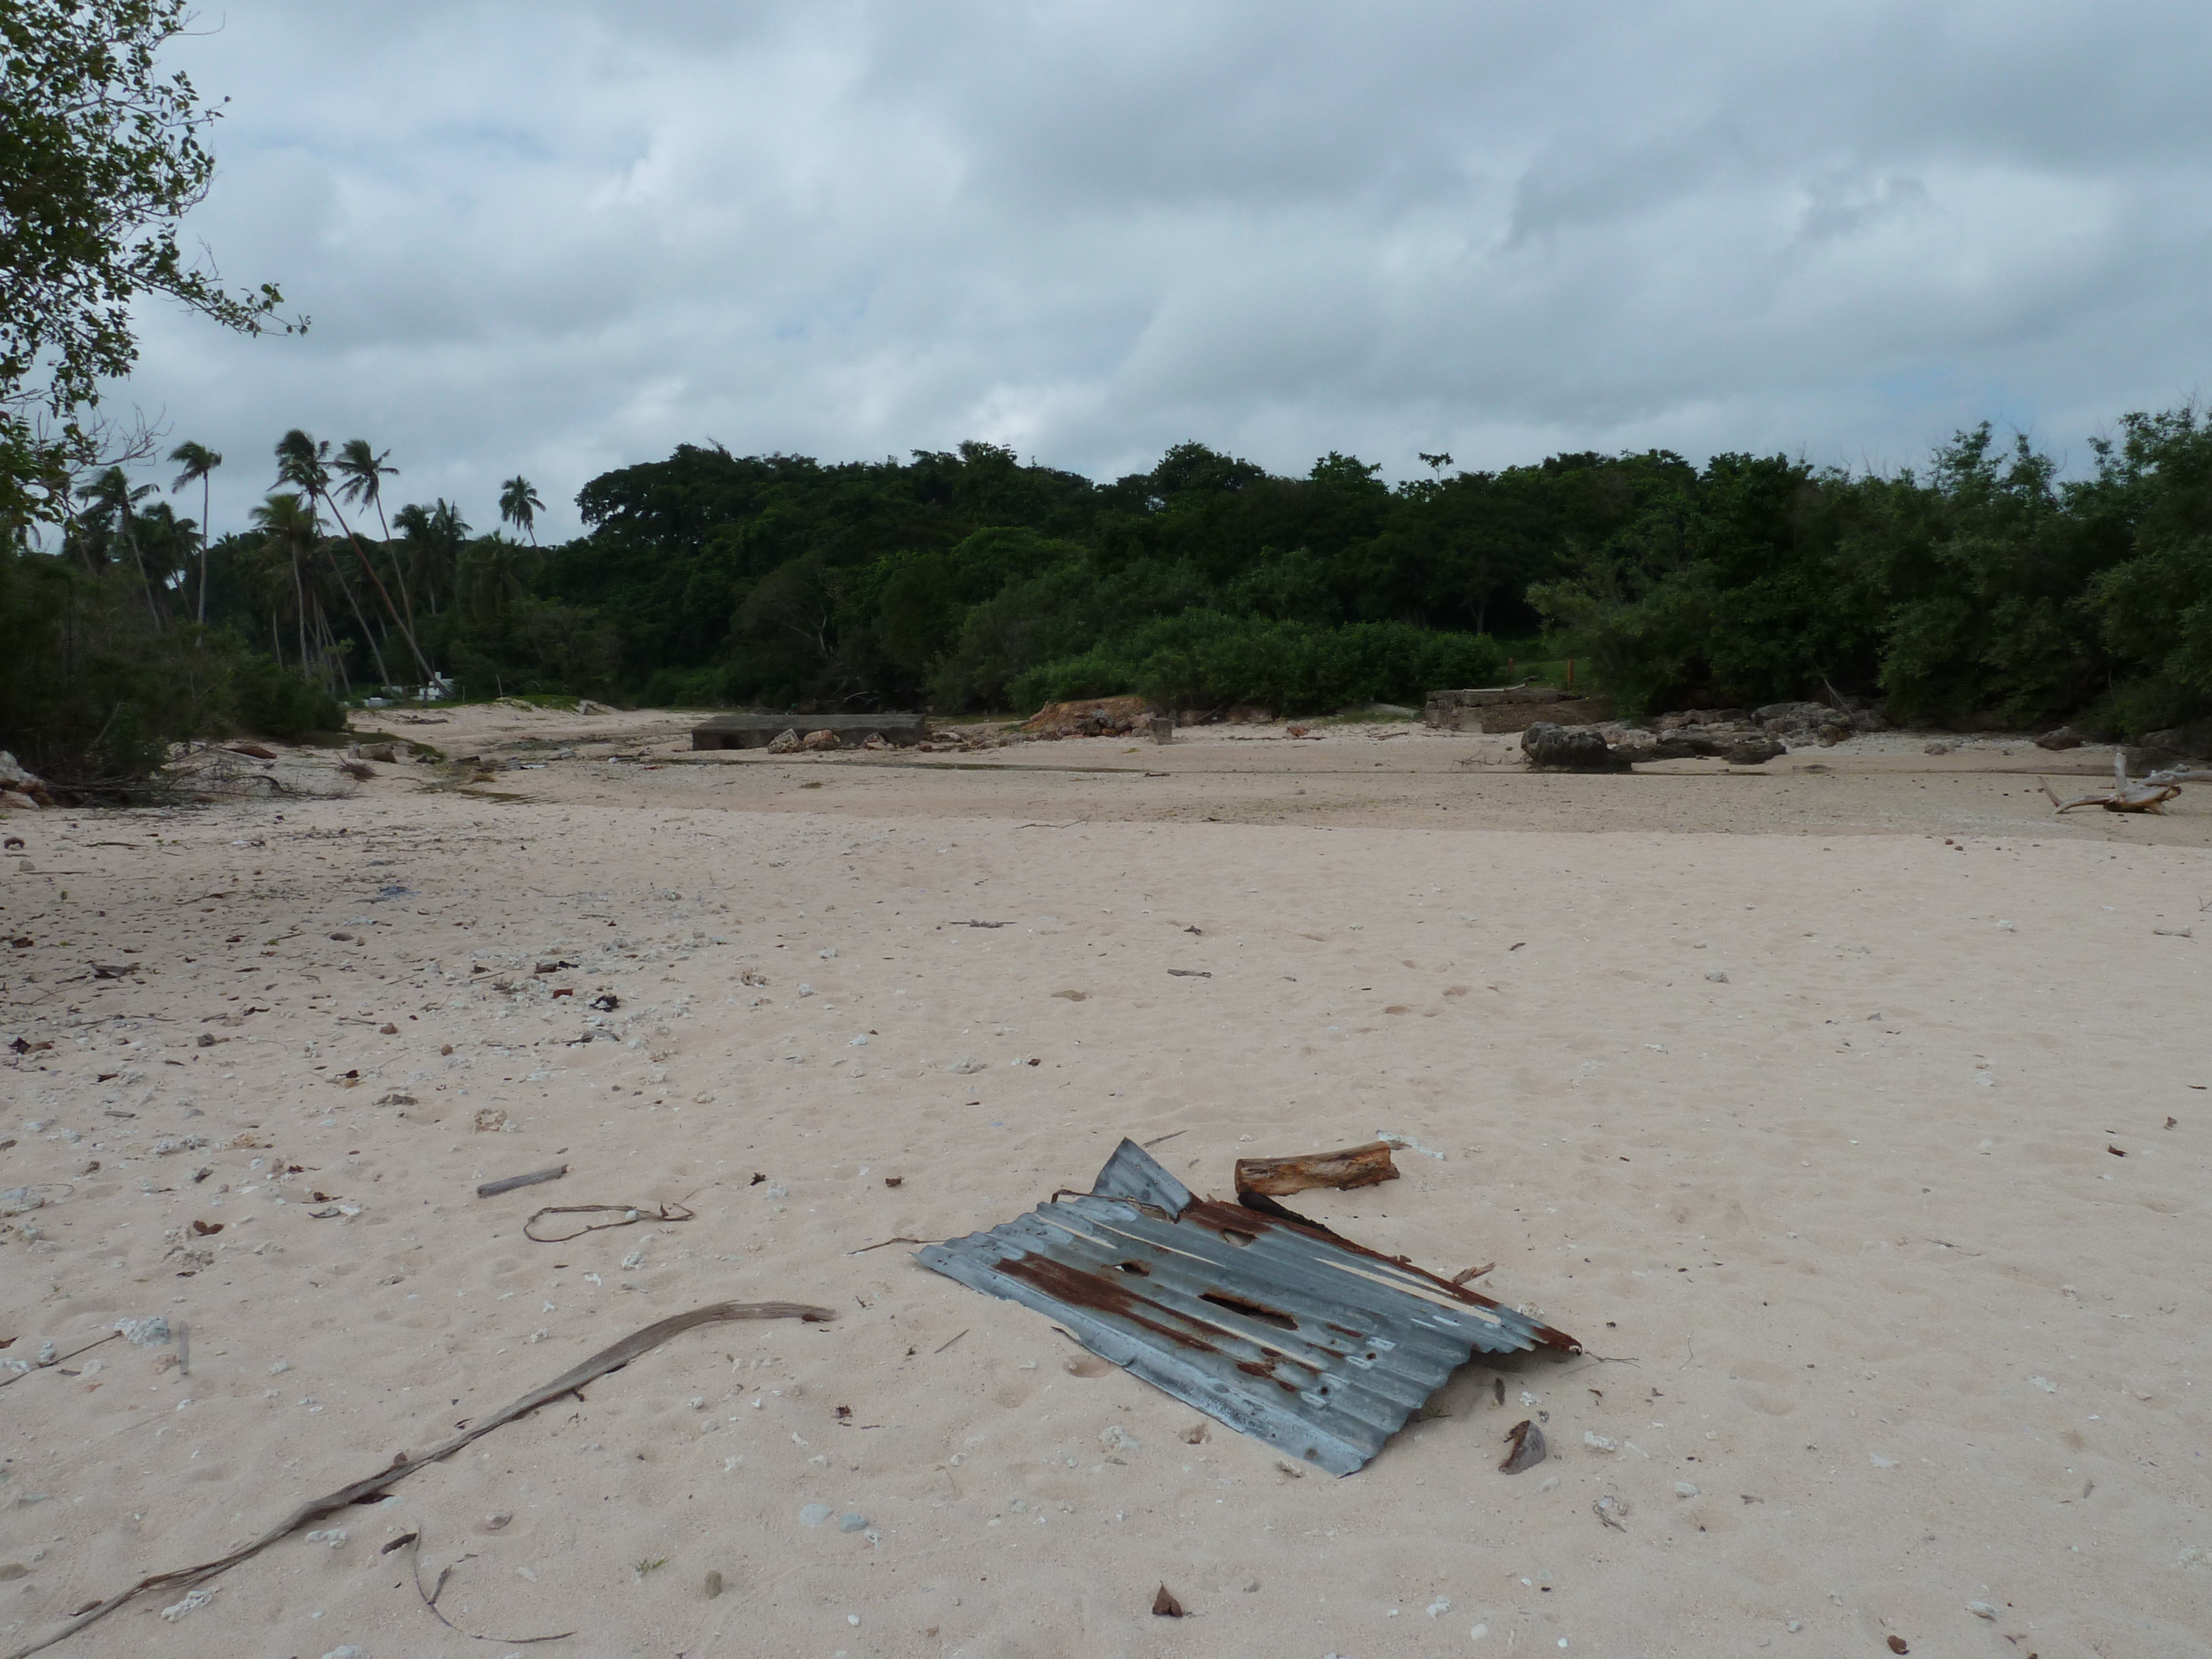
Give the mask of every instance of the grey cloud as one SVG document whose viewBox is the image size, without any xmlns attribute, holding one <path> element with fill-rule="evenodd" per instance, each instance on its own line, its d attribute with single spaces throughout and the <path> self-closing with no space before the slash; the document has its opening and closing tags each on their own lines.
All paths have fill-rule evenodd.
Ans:
<svg viewBox="0 0 2212 1659">
<path fill-rule="evenodd" d="M 1912 461 L 1958 424 L 1993 416 L 2069 444 L 2123 410 L 2185 398 L 2203 374 L 2197 271 L 2212 250 L 2212 120 L 2202 94 L 2212 16 L 2176 3 L 2095 11 L 1973 4 L 1698 5 L 951 4 L 401 4 L 331 9 L 248 0 L 179 52 L 204 90 L 233 97 L 216 143 L 223 173 L 195 224 L 235 279 L 276 278 L 317 323 L 306 340 L 237 342 L 149 308 L 143 372 L 125 392 L 228 454 L 216 526 L 239 523 L 286 426 L 391 447 L 398 500 L 446 494 L 486 524 L 500 479 L 520 470 L 539 483 L 554 534 L 574 527 L 570 496 L 590 475 L 702 439 L 845 459 L 992 437 L 1052 464 L 1111 477 L 1193 435 L 1287 471 L 1344 448 L 1407 475 L 1420 448 L 1494 465 L 1565 448 L 1785 449 L 1839 463 Z"/>
</svg>

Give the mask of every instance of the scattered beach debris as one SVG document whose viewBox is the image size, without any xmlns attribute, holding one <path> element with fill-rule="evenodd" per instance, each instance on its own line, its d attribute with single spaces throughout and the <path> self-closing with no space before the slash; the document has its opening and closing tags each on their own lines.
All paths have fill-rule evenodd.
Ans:
<svg viewBox="0 0 2212 1659">
<path fill-rule="evenodd" d="M 1156 1616 L 1180 1619 L 1188 1616 L 1187 1609 L 1163 1583 L 1159 1585 L 1152 1606 L 1152 1612 Z"/>
<path fill-rule="evenodd" d="M 597 1204 L 544 1207 L 533 1213 L 525 1223 L 524 1235 L 536 1242 L 551 1243 L 566 1242 L 592 1231 L 623 1227 L 647 1221 L 673 1224 L 695 1219 L 696 1214 L 680 1200 L 653 1206 Z M 533 1231 L 541 1218 L 550 1216 L 604 1214 L 615 1218 L 592 1222 L 548 1237 Z"/>
<path fill-rule="evenodd" d="M 146 1593 L 187 1589 L 204 1606 L 209 1595 L 193 1588 L 223 1573 L 307 1525 L 384 1492 L 390 1486 L 429 1465 L 443 1461 L 489 1432 L 614 1371 L 684 1332 L 705 1325 L 739 1320 L 795 1318 L 811 1323 L 836 1319 L 833 1310 L 792 1303 L 728 1303 L 710 1304 L 641 1328 L 416 1457 L 403 1454 L 362 1480 L 303 1504 L 271 1529 L 227 1554 L 195 1565 L 149 1576 L 70 1618 L 60 1629 L 7 1655 L 7 1659 L 24 1659 L 52 1646 Z"/>
<path fill-rule="evenodd" d="M 1237 1158 L 1234 1166 L 1235 1185 L 1240 1199 L 1251 1193 L 1279 1197 L 1317 1188 L 1348 1190 L 1400 1178 L 1389 1144 L 1381 1139 L 1339 1151 L 1278 1158 Z"/>
<path fill-rule="evenodd" d="M 479 1185 L 476 1189 L 478 1198 L 493 1196 L 520 1188 L 561 1178 L 568 1173 L 568 1165 L 562 1164 L 536 1171 L 485 1182 Z"/>
<path fill-rule="evenodd" d="M 1175 969 L 1170 969 L 1166 971 L 1172 976 L 1210 978 L 1213 976 L 1210 970 L 1194 970 Z"/>
<path fill-rule="evenodd" d="M 1625 1501 L 1613 1495 L 1607 1494 L 1600 1497 L 1593 1505 L 1594 1511 L 1606 1526 L 1613 1529 L 1626 1532 L 1624 1519 L 1628 1512 L 1628 1507 Z"/>
<path fill-rule="evenodd" d="M 1086 1194 L 1058 1193 L 1036 1211 L 992 1230 L 921 1249 L 916 1259 L 975 1290 L 1020 1302 L 1060 1322 L 1081 1345 L 1218 1420 L 1340 1476 L 1359 1469 L 1473 1352 L 1582 1351 L 1577 1340 L 1516 1310 L 1334 1235 L 1261 1194 L 1239 1205 L 1200 1200 L 1132 1140 L 1123 1139 Z"/>
<path fill-rule="evenodd" d="M 33 1184 L 0 1191 L 0 1216 L 10 1217 L 27 1213 L 70 1197 L 74 1192 L 73 1183 L 51 1182 Z"/>
<path fill-rule="evenodd" d="M 1541 1431 L 1532 1419 L 1524 1419 L 1514 1425 L 1506 1437 L 1509 1445 L 1508 1454 L 1498 1466 L 1502 1473 L 1516 1474 L 1543 1462 L 1547 1454 L 1547 1446 Z"/>
<path fill-rule="evenodd" d="M 9 1386 L 34 1370 L 56 1367 L 125 1334 L 118 1329 L 66 1353 L 58 1353 L 51 1340 L 42 1343 L 34 1359 L 0 1360 L 0 1370 L 11 1373 L 0 1380 L 0 1389 Z M 160 1322 L 163 1334 L 160 1340 L 167 1341 L 166 1322 L 146 1322 L 149 1323 Z M 0 1344 L 0 1349 L 10 1346 L 17 1339 L 10 1338 Z"/>
</svg>

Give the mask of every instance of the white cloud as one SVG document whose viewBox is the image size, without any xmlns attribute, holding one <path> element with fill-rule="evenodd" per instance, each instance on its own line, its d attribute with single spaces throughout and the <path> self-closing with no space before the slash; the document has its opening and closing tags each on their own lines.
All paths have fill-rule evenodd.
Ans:
<svg viewBox="0 0 2212 1659">
<path fill-rule="evenodd" d="M 2068 447 L 2121 410 L 2186 398 L 2204 374 L 2198 279 L 2212 246 L 2212 121 L 2201 94 L 2212 15 L 2176 3 L 2102 10 L 1911 3 L 1802 6 L 1192 3 L 479 4 L 311 7 L 243 0 L 176 53 L 204 90 L 233 100 L 215 138 L 222 174 L 194 223 L 234 280 L 276 279 L 316 323 L 305 340 L 243 342 L 149 308 L 143 371 L 123 393 L 228 454 L 214 517 L 227 528 L 267 481 L 269 446 L 289 425 L 393 449 L 398 501 L 445 495 L 488 524 L 500 479 L 520 470 L 538 482 L 554 534 L 574 528 L 572 495 L 592 474 L 700 440 L 848 459 L 990 437 L 1052 464 L 1109 477 L 1192 436 L 1291 471 L 1338 447 L 1407 474 L 1420 448 L 1492 466 L 1569 448 L 1784 449 L 1841 463 L 1911 461 L 1955 426 L 1991 416 Z"/>
</svg>

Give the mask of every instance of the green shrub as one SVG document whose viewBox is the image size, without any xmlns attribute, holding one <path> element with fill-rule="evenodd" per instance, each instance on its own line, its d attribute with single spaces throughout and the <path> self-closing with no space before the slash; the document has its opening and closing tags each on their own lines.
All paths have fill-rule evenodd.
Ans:
<svg viewBox="0 0 2212 1659">
<path fill-rule="evenodd" d="M 1334 628 L 1194 610 L 1143 624 L 1078 655 L 1048 663 L 1018 678 L 1010 688 L 1013 707 L 1026 708 L 1075 697 L 1135 692 L 1164 707 L 1211 708 L 1252 702 L 1287 713 L 1313 712 L 1376 702 L 1418 704 L 1434 689 L 1493 683 L 1503 667 L 1503 654 L 1487 636 L 1429 630 L 1399 623 L 1358 623 Z"/>
<path fill-rule="evenodd" d="M 728 669 L 719 665 L 690 669 L 659 669 L 650 676 L 637 696 L 641 706 L 683 708 L 724 706 L 730 703 Z"/>
<path fill-rule="evenodd" d="M 346 722 L 345 708 L 330 688 L 258 653 L 239 650 L 233 669 L 231 684 L 234 719 L 240 730 L 285 741 L 295 739 L 309 732 L 343 731 Z"/>
</svg>

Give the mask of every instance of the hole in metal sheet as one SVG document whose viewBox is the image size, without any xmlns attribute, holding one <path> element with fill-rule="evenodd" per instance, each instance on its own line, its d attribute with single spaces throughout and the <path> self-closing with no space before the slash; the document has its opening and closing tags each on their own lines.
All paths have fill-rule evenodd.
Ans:
<svg viewBox="0 0 2212 1659">
<path fill-rule="evenodd" d="M 1149 1276 L 1151 1270 L 1147 1265 L 1140 1261 L 1126 1261 L 1116 1264 L 1120 1270 L 1126 1273 L 1143 1276 Z"/>
<path fill-rule="evenodd" d="M 1261 1321 L 1283 1329 L 1294 1330 L 1297 1328 L 1296 1321 L 1288 1316 L 1249 1301 L 1218 1291 L 1203 1292 L 1200 1299 L 1213 1304 Z"/>
<path fill-rule="evenodd" d="M 1232 1229 L 1222 1229 L 1221 1235 L 1224 1240 L 1240 1247 L 1249 1246 L 1256 1241 L 1256 1235 Z"/>
</svg>

